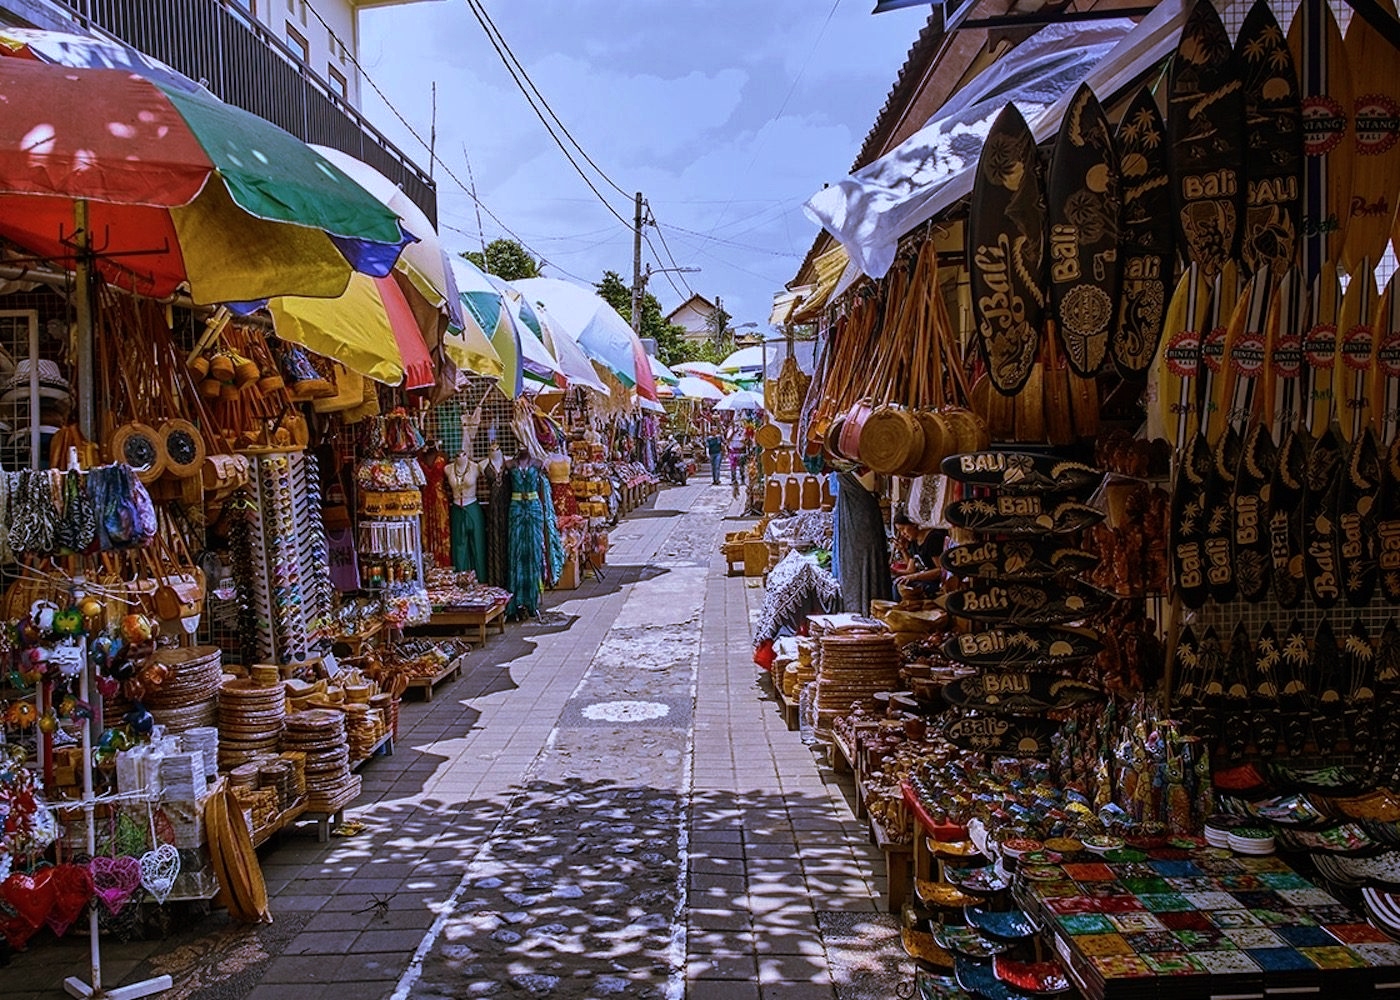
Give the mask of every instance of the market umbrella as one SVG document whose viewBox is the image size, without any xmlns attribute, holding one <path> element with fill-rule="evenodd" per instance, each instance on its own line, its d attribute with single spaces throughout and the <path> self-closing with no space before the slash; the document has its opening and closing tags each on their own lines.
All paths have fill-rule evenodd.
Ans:
<svg viewBox="0 0 1400 1000">
<path fill-rule="evenodd" d="M 249 301 L 280 294 L 334 297 L 344 292 L 354 271 L 387 276 L 407 239 L 395 214 L 306 144 L 268 122 L 197 89 L 193 91 L 123 70 L 74 68 L 6 57 L 0 64 L 0 236 L 49 259 L 66 260 L 74 255 L 75 213 L 86 210 L 85 232 L 97 267 L 109 281 L 153 297 L 169 296 L 186 282 L 195 302 Z"/>
<path fill-rule="evenodd" d="M 720 370 L 713 363 L 701 361 L 688 361 L 670 366 L 672 370 L 680 374 L 687 374 L 697 376 L 717 376 Z"/>
<path fill-rule="evenodd" d="M 720 373 L 731 373 L 752 370 L 756 372 L 761 372 L 763 365 L 763 348 L 759 346 L 750 346 L 738 350 L 730 354 L 719 364 L 718 369 Z"/>
<path fill-rule="evenodd" d="M 521 323 L 538 337 L 558 362 L 563 376 L 570 385 L 586 387 L 604 395 L 610 395 L 610 389 L 600 379 L 592 364 L 572 338 L 563 333 L 555 334 L 551 320 L 543 306 L 532 304 L 507 283 L 501 282 L 505 287 L 505 292 L 516 305 Z"/>
<path fill-rule="evenodd" d="M 724 393 L 709 381 L 693 375 L 686 375 L 679 378 L 677 388 L 682 395 L 688 398 L 713 400 L 718 401 L 724 399 Z"/>
<path fill-rule="evenodd" d="M 726 396 L 713 408 L 718 411 L 764 410 L 763 398 L 758 394 L 748 390 L 738 390 Z"/>
<path fill-rule="evenodd" d="M 465 258 L 456 257 L 451 260 L 451 266 L 456 278 L 465 319 L 472 320 L 483 333 L 501 362 L 502 371 L 498 378 L 501 390 L 510 399 L 517 399 L 523 387 L 523 358 L 519 332 L 504 297 L 485 273 Z"/>
<path fill-rule="evenodd" d="M 532 278 L 513 282 L 514 286 L 532 303 L 541 303 L 564 333 L 574 338 L 585 354 L 611 369 L 627 387 L 634 388 L 639 398 L 656 402 L 656 387 L 647 356 L 637 336 L 612 306 L 590 289 L 558 279 Z"/>
<path fill-rule="evenodd" d="M 361 375 L 391 385 L 403 384 L 407 389 L 423 389 L 435 384 L 434 366 L 418 321 L 400 285 L 391 277 L 374 277 L 354 273 L 345 291 L 337 298 L 275 297 L 267 302 L 278 337 L 301 344 L 315 352 L 335 359 Z"/>
<path fill-rule="evenodd" d="M 123 70 L 135 73 L 166 86 L 189 91 L 204 90 L 199 84 L 162 62 L 117 40 L 48 30 L 0 26 L 0 56 L 15 57 L 76 68 L 101 68 Z"/>
<path fill-rule="evenodd" d="M 658 384 L 663 383 L 674 385 L 678 382 L 679 376 L 670 368 L 654 356 L 648 354 L 648 362 L 654 379 Z"/>
</svg>

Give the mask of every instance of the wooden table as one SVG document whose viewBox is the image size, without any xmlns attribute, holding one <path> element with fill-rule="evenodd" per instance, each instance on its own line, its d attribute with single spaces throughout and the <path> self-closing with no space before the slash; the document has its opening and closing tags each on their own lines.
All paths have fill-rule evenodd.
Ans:
<svg viewBox="0 0 1400 1000">
<path fill-rule="evenodd" d="M 434 612 L 428 627 L 449 626 L 461 627 L 467 630 L 475 629 L 478 642 L 484 645 L 487 640 L 489 627 L 494 624 L 497 632 L 501 634 L 505 633 L 505 612 L 508 602 L 500 601 L 485 609 L 458 609 L 448 608 Z M 464 634 L 470 635 L 469 631 Z"/>
</svg>

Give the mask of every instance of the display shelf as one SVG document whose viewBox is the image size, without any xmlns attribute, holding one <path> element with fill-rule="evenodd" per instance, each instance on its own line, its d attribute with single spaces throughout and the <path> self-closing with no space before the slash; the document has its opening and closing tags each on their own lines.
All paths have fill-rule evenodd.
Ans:
<svg viewBox="0 0 1400 1000">
<path fill-rule="evenodd" d="M 886 903 L 888 913 L 899 913 L 907 897 L 912 874 L 913 844 L 891 840 L 881 824 L 872 816 L 869 821 L 874 844 L 885 856 L 887 880 Z"/>
<path fill-rule="evenodd" d="M 850 774 L 855 772 L 855 761 L 854 748 L 850 747 L 840 735 L 833 731 L 832 740 L 833 752 L 829 754 L 829 760 L 834 771 L 839 774 Z"/>
<path fill-rule="evenodd" d="M 442 670 L 430 677 L 420 678 L 414 678 L 408 681 L 406 691 L 422 690 L 425 702 L 431 702 L 436 688 L 446 681 L 460 676 L 465 656 L 459 656 L 453 660 Z"/>
<path fill-rule="evenodd" d="M 484 609 L 460 609 L 446 608 L 434 611 L 431 619 L 427 626 L 417 626 L 416 628 L 429 627 L 459 627 L 470 630 L 475 628 L 477 641 L 484 646 L 488 637 L 488 630 L 493 624 L 500 635 L 505 633 L 505 611 L 508 605 L 507 601 L 499 601 Z"/>
<path fill-rule="evenodd" d="M 393 742 L 393 734 L 392 729 L 373 744 L 365 756 L 351 760 L 350 767 L 352 772 L 358 771 L 363 764 L 375 756 L 390 756 L 394 753 Z"/>
<path fill-rule="evenodd" d="M 307 810 L 307 800 L 303 798 L 298 800 L 281 813 L 269 824 L 253 833 L 251 839 L 254 848 L 259 847 L 301 817 Z"/>
<path fill-rule="evenodd" d="M 774 692 L 779 711 L 783 718 L 788 731 L 796 731 L 799 727 L 799 708 L 796 700 L 789 699 L 782 689 L 781 685 L 774 683 Z"/>
<path fill-rule="evenodd" d="M 308 809 L 300 818 L 315 821 L 317 828 L 317 838 L 319 843 L 325 843 L 329 841 L 332 824 L 338 825 L 344 821 L 344 810 L 360 795 L 362 787 L 360 779 L 356 778 L 351 786 L 340 798 L 331 802 L 327 809 L 314 811 Z"/>
</svg>

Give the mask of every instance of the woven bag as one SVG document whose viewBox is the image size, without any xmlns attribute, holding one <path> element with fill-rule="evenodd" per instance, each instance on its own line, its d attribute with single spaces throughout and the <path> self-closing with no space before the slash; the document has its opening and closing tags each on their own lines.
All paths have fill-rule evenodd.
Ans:
<svg viewBox="0 0 1400 1000">
<path fill-rule="evenodd" d="M 776 381 L 772 383 L 769 400 L 772 405 L 774 416 L 778 421 L 786 423 L 795 422 L 801 415 L 801 410 L 812 378 L 802 371 L 793 355 L 789 355 L 785 360 Z"/>
</svg>

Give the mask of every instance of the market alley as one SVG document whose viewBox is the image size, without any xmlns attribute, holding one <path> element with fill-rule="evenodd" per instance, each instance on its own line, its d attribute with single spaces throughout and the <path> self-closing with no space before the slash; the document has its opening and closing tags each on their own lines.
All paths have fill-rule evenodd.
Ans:
<svg viewBox="0 0 1400 1000">
<path fill-rule="evenodd" d="M 364 795 L 347 817 L 365 828 L 319 845 L 307 826 L 261 852 L 275 922 L 253 928 L 228 925 L 219 913 L 174 926 L 166 941 L 113 943 L 103 957 L 111 984 L 169 972 L 177 1000 L 527 996 L 798 1000 L 892 996 L 903 963 L 894 921 L 880 911 L 883 867 L 839 784 L 764 699 L 752 664 L 748 622 L 763 593 L 756 580 L 726 576 L 716 546 L 737 508 L 729 489 L 695 482 L 663 491 L 615 529 L 605 577 L 547 603 L 543 615 L 474 651 L 462 679 L 440 690 L 433 702 L 405 704 L 396 752 L 367 762 Z M 52 995 L 62 976 L 82 971 L 83 940 L 71 939 L 0 969 L 0 989 L 13 1000 Z M 43 988 L 16 993 L 18 982 Z"/>
</svg>

